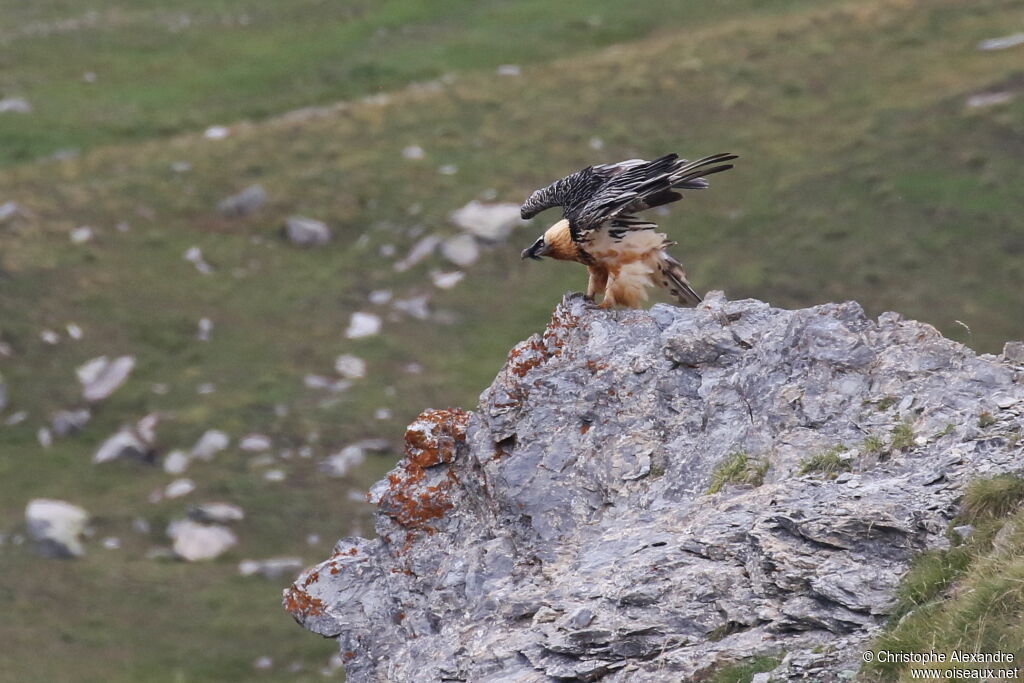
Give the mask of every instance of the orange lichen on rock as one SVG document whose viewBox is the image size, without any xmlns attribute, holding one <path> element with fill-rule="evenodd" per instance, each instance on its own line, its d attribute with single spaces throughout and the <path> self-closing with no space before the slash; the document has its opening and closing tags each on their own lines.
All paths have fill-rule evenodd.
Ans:
<svg viewBox="0 0 1024 683">
<path fill-rule="evenodd" d="M 507 363 L 509 371 L 516 376 L 522 378 L 532 369 L 541 365 L 551 358 L 560 356 L 566 343 L 566 332 L 577 327 L 580 319 L 569 312 L 560 305 L 555 310 L 550 321 L 543 334 L 539 339 L 535 336 L 519 344 L 509 352 Z"/>
<path fill-rule="evenodd" d="M 285 608 L 295 619 L 299 621 L 312 616 L 318 616 L 324 613 L 324 603 L 319 599 L 309 595 L 303 588 L 294 583 L 285 592 L 283 603 Z"/>
<path fill-rule="evenodd" d="M 460 445 L 465 442 L 470 415 L 461 409 L 425 410 L 410 426 L 405 435 L 405 458 L 396 469 L 388 475 L 388 490 L 382 500 L 383 508 L 394 521 L 408 530 L 429 533 L 436 531 L 431 522 L 442 517 L 453 506 L 448 491 L 458 481 L 452 475 L 434 485 L 423 485 L 427 468 L 452 462 Z M 407 536 L 406 545 L 412 540 Z"/>
</svg>

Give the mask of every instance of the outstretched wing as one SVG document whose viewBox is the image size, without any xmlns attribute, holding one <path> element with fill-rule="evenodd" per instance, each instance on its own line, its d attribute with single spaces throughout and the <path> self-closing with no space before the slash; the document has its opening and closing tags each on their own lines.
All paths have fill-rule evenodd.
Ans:
<svg viewBox="0 0 1024 683">
<path fill-rule="evenodd" d="M 726 163 L 738 158 L 731 154 L 717 154 L 692 162 L 680 159 L 674 153 L 655 160 L 631 166 L 608 178 L 581 201 L 565 204 L 565 213 L 574 241 L 580 242 L 588 232 L 601 228 L 607 221 L 623 214 L 631 214 L 676 201 L 682 197 L 678 189 L 702 189 L 707 187 L 705 176 L 731 169 L 733 164 Z"/>
</svg>

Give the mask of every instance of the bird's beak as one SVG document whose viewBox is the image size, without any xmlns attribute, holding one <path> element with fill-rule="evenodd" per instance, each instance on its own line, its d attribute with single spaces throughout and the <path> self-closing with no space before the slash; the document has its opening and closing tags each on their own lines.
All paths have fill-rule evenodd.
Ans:
<svg viewBox="0 0 1024 683">
<path fill-rule="evenodd" d="M 528 258 L 536 260 L 541 260 L 541 257 L 547 254 L 547 246 L 544 241 L 543 237 L 541 237 L 531 246 L 521 252 L 521 258 L 524 260 Z"/>
</svg>

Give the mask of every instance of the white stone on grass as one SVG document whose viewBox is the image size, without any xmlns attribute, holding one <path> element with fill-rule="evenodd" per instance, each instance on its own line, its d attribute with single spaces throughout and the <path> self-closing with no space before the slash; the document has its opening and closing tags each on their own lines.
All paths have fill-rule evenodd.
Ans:
<svg viewBox="0 0 1024 683">
<path fill-rule="evenodd" d="M 236 535 L 229 529 L 223 526 L 200 524 L 190 520 L 176 520 L 169 525 L 167 534 L 173 541 L 173 548 L 175 553 L 179 558 L 191 562 L 215 559 L 232 547 L 236 545 L 238 541 Z"/>
<path fill-rule="evenodd" d="M 230 438 L 225 432 L 213 429 L 205 431 L 203 434 L 192 448 L 191 453 L 192 457 L 207 461 L 212 459 L 217 453 L 226 449 L 230 444 Z"/>
<path fill-rule="evenodd" d="M 348 379 L 359 379 L 365 377 L 366 373 L 366 365 L 365 361 L 358 357 L 350 354 L 344 354 L 337 357 L 335 361 L 335 369 L 339 374 Z"/>
<path fill-rule="evenodd" d="M 76 557 L 84 555 L 85 551 L 80 538 L 85 530 L 89 515 L 83 508 L 60 500 L 48 499 L 34 499 L 29 502 L 26 508 L 25 515 L 28 535 L 35 542 L 37 550 L 41 555 L 48 557 Z"/>
<path fill-rule="evenodd" d="M 379 334 L 382 324 L 381 318 L 377 315 L 371 313 L 361 312 L 354 312 L 351 317 L 349 325 L 344 335 L 350 339 L 354 339 L 363 338 Z"/>
<path fill-rule="evenodd" d="M 100 356 L 89 361 L 81 366 L 77 370 L 78 379 L 83 386 L 83 397 L 86 401 L 93 402 L 99 401 L 107 398 L 125 382 L 135 366 L 135 358 L 131 356 L 122 356 L 111 360 L 106 356 Z"/>
</svg>

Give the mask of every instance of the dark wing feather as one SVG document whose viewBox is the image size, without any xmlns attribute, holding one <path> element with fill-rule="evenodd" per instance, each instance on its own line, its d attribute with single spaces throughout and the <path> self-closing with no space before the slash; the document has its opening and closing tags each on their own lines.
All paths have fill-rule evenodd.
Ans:
<svg viewBox="0 0 1024 683">
<path fill-rule="evenodd" d="M 595 165 L 582 169 L 533 192 L 521 207 L 521 215 L 524 220 L 528 220 L 543 211 L 557 206 L 564 207 L 578 203 L 581 198 L 589 197 L 609 179 L 618 174 L 633 167 L 647 163 L 641 159 L 631 159 L 616 163 Z"/>
<path fill-rule="evenodd" d="M 702 189 L 708 185 L 703 177 L 730 169 L 733 165 L 726 163 L 738 157 L 730 154 L 717 154 L 692 162 L 678 159 L 677 155 L 671 154 L 649 162 L 634 165 L 607 179 L 588 197 L 580 197 L 580 201 L 563 203 L 573 238 L 577 242 L 582 240 L 584 233 L 600 228 L 605 222 L 623 213 L 633 213 L 675 201 L 683 196 L 676 189 Z"/>
</svg>

